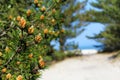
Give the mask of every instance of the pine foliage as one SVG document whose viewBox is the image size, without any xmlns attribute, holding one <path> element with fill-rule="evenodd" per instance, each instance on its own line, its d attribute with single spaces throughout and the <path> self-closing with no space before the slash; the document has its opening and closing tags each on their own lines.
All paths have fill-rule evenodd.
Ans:
<svg viewBox="0 0 120 80">
<path fill-rule="evenodd" d="M 92 10 L 85 12 L 87 13 L 82 16 L 87 16 L 86 21 L 93 22 L 99 22 L 105 25 L 106 26 L 105 30 L 98 34 L 97 33 L 94 37 L 90 37 L 88 38 L 94 39 L 102 43 L 103 45 L 103 49 L 106 51 L 112 51 L 119 50 L 120 48 L 120 44 L 119 46 L 120 40 L 120 34 L 119 36 L 120 28 L 120 24 L 119 26 L 120 18 L 120 0 L 97 0 L 97 2 L 92 2 L 91 4 L 95 9 L 99 9 L 97 10 Z"/>
</svg>

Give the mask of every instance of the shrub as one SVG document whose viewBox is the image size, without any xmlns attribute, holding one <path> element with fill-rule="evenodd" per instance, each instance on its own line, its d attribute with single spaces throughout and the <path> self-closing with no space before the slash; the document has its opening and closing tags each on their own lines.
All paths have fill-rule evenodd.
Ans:
<svg viewBox="0 0 120 80">
<path fill-rule="evenodd" d="M 41 70 L 45 68 L 45 63 L 43 59 L 43 57 L 51 50 L 49 50 L 51 46 L 50 45 L 51 40 L 59 38 L 59 33 L 57 32 L 62 29 L 60 25 L 61 25 L 61 21 L 60 10 L 59 10 L 61 2 L 58 0 L 33 0 L 27 1 L 29 0 L 20 0 L 22 1 L 14 0 L 6 1 L 2 0 L 4 1 L 0 1 L 0 7 L 1 7 L 0 11 L 1 11 L 4 13 L 0 14 L 0 16 L 2 16 L 0 20 L 0 80 L 36 80 L 36 78 L 40 76 L 39 69 L 41 69 Z M 1 4 L 1 3 L 5 3 L 3 4 Z"/>
<path fill-rule="evenodd" d="M 62 52 L 61 51 L 58 51 L 54 52 L 52 56 L 53 56 L 53 60 L 59 61 L 65 59 L 66 55 Z"/>
</svg>

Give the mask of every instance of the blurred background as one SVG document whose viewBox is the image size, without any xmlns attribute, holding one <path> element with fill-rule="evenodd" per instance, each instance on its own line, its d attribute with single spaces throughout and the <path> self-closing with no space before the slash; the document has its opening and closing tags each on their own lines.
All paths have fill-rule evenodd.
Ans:
<svg viewBox="0 0 120 80">
<path fill-rule="evenodd" d="M 96 8 L 91 5 L 91 3 L 96 2 L 98 1 L 95 0 L 72 0 L 74 1 L 70 1 L 69 4 L 71 7 L 67 7 L 67 10 L 71 10 L 72 6 L 73 7 L 78 7 L 78 9 L 74 9 L 73 12 L 72 10 L 70 15 L 75 14 L 74 17 L 71 17 L 71 19 L 75 17 L 77 16 L 77 17 L 74 21 L 70 20 L 72 21 L 67 24 L 71 24 L 73 25 L 68 25 L 66 26 L 70 28 L 71 29 L 73 29 L 69 27 L 74 27 L 75 30 L 73 31 L 74 35 L 74 36 L 71 34 L 70 33 L 71 36 L 67 38 L 66 39 L 64 46 L 67 46 L 67 44 L 71 44 L 71 46 L 77 45 L 77 48 L 81 50 L 85 49 L 89 49 L 102 50 L 102 47 L 96 47 L 97 45 L 101 45 L 103 44 L 99 42 L 94 40 L 95 39 L 90 39 L 86 36 L 95 36 L 93 35 L 98 34 L 102 31 L 104 31 L 105 27 L 105 25 L 99 22 L 94 21 L 88 22 L 81 24 L 84 17 L 82 17 L 83 19 L 81 19 L 80 15 L 81 16 L 85 13 L 87 12 L 85 11 L 91 11 L 91 9 L 97 11 L 98 11 L 100 10 Z M 60 43 L 58 42 L 53 41 L 52 40 L 51 45 L 54 45 L 54 47 L 56 50 L 60 50 Z M 84 31 L 83 31 L 79 34 L 76 33 L 77 30 L 79 32 L 84 29 Z M 82 4 L 82 8 L 79 8 L 81 4 Z M 70 48 L 70 50 L 71 50 L 75 48 Z M 78 20 L 78 19 L 81 21 L 80 23 Z M 73 6 L 73 2 L 75 3 Z M 87 14 L 86 17 L 88 17 Z M 77 29 L 76 27 L 77 24 Z M 78 16 L 79 14 L 79 18 Z M 79 5 L 76 5 L 77 4 Z"/>
<path fill-rule="evenodd" d="M 67 2 L 66 3 L 62 8 L 62 11 L 65 17 L 65 20 L 63 26 L 66 31 L 66 37 L 65 35 L 61 37 L 62 41 L 59 42 L 53 41 L 50 43 L 55 46 L 53 47 L 57 50 L 62 50 L 66 51 L 72 50 L 74 54 L 78 52 L 74 52 L 74 50 L 80 50 L 82 51 L 77 53 L 84 54 L 86 55 L 78 58 L 76 58 L 68 59 L 54 65 L 48 70 L 43 75 L 43 79 L 44 79 L 48 80 L 49 78 L 53 80 L 59 79 L 66 80 L 75 80 L 73 79 L 82 80 L 120 80 L 120 78 L 118 74 L 120 73 L 120 64 L 119 60 L 120 48 L 120 35 L 119 37 L 120 27 L 119 23 L 120 21 L 120 0 L 62 0 Z M 53 71 L 55 71 L 56 74 L 54 78 L 54 76 L 49 73 Z M 97 55 L 90 55 L 94 53 Z M 60 73 L 62 73 L 60 75 L 56 75 Z M 71 53 L 69 53 L 70 57 Z"/>
</svg>

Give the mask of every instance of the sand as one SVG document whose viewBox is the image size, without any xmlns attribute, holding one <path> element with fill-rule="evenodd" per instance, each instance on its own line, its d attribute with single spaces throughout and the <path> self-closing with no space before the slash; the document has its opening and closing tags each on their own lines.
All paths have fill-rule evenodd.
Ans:
<svg viewBox="0 0 120 80">
<path fill-rule="evenodd" d="M 43 70 L 43 74 L 42 77 L 37 80 L 120 80 L 120 61 L 114 61 L 109 59 L 109 57 L 112 55 L 100 54 L 95 54 L 93 55 L 80 57 L 67 59 L 58 63 L 55 64 L 51 66 L 47 69 L 44 72 Z"/>
</svg>

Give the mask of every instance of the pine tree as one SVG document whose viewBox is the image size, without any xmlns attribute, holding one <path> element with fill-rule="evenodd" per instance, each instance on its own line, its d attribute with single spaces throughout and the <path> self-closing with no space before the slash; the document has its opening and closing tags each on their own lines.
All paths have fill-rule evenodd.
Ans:
<svg viewBox="0 0 120 80">
<path fill-rule="evenodd" d="M 105 30 L 98 34 L 97 34 L 93 37 L 88 37 L 91 39 L 95 39 L 95 40 L 100 42 L 104 45 L 102 46 L 105 52 L 106 51 L 110 51 L 119 50 L 120 48 L 120 44 L 119 46 L 120 40 L 120 34 L 119 36 L 120 28 L 120 24 L 119 26 L 120 18 L 120 0 L 97 0 L 97 2 L 92 2 L 91 5 L 95 8 L 99 10 L 92 10 L 85 12 L 87 13 L 82 15 L 84 16 L 82 17 L 87 16 L 86 19 L 86 21 L 93 22 L 99 22 L 105 25 L 106 26 Z"/>
<path fill-rule="evenodd" d="M 84 2 L 79 2 L 76 0 L 67 0 L 65 4 L 62 6 L 62 10 L 61 11 L 63 15 L 64 19 L 62 20 L 64 21 L 62 27 L 63 25 L 63 30 L 60 31 L 64 33 L 65 34 L 61 34 L 59 39 L 60 45 L 60 50 L 70 49 L 66 47 L 69 47 L 76 46 L 77 48 L 76 44 L 70 43 L 66 44 L 66 41 L 69 39 L 74 38 L 79 35 L 83 30 L 84 32 L 84 29 L 79 27 L 83 26 L 81 25 L 86 25 L 84 24 L 83 24 L 81 20 L 82 20 L 80 14 L 81 16 L 81 12 L 85 9 L 84 8 L 87 2 L 87 0 L 82 1 Z M 71 45 L 68 45 L 69 44 Z"/>
</svg>

